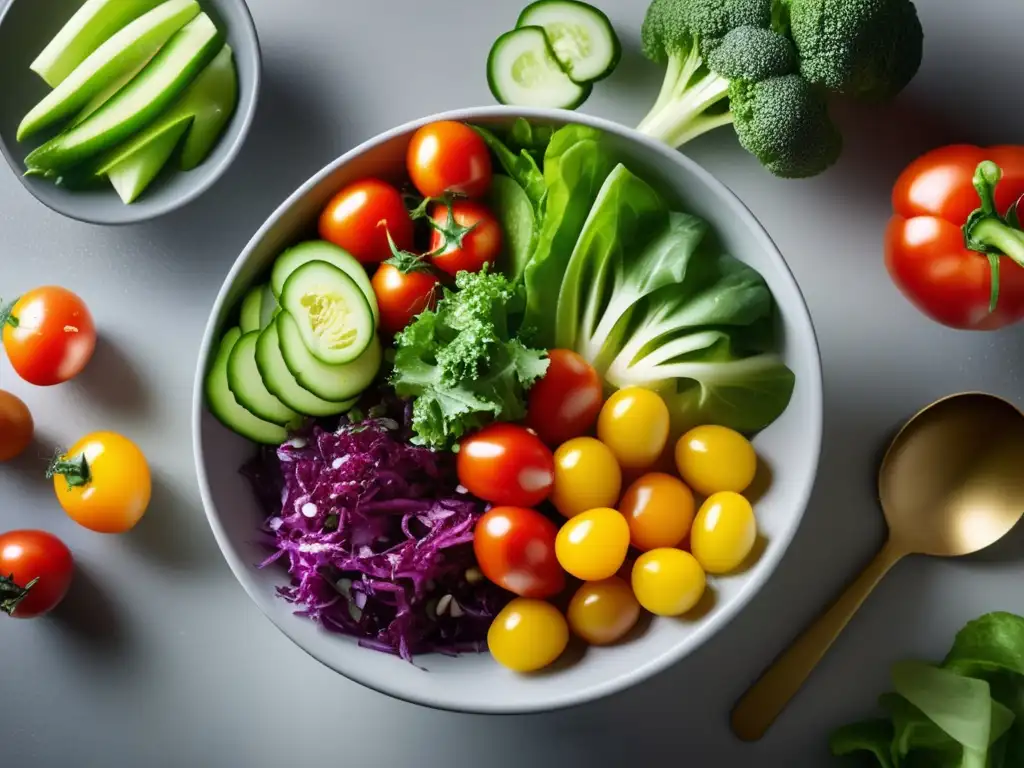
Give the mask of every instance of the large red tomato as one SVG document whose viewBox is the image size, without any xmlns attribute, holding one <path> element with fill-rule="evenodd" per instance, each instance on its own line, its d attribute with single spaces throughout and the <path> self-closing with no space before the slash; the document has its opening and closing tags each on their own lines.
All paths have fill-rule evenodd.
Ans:
<svg viewBox="0 0 1024 768">
<path fill-rule="evenodd" d="M 555 549 L 557 529 L 553 523 L 535 510 L 511 506 L 492 507 L 477 523 L 474 536 L 474 551 L 481 571 L 492 582 L 522 597 L 547 598 L 559 593 L 565 585 L 565 575 L 557 560 Z"/>
<path fill-rule="evenodd" d="M 457 458 L 458 481 L 473 494 L 482 499 L 500 505 L 531 507 L 541 503 L 550 495 L 554 481 L 554 460 L 552 452 L 533 432 L 521 426 L 505 423 L 495 423 L 478 431 L 461 442 Z"/>
<path fill-rule="evenodd" d="M 61 383 L 73 378 L 81 372 L 92 357 L 96 342 L 96 331 L 92 316 L 85 304 L 77 295 L 61 287 L 47 286 L 28 291 L 0 314 L 3 344 L 13 368 L 27 382 L 40 386 L 49 386 Z"/>
<path fill-rule="evenodd" d="M 367 178 L 349 185 L 337 193 L 323 210 L 319 220 L 319 237 L 346 250 L 362 263 L 375 264 L 390 258 L 392 252 L 386 236 L 389 232 L 399 250 L 407 250 L 413 247 L 414 227 L 401 195 L 396 188 L 379 179 Z"/>
<path fill-rule="evenodd" d="M 488 148 L 479 134 L 463 123 L 452 121 L 439 121 L 424 126 L 416 131 L 411 140 L 407 153 L 407 168 L 409 176 L 416 188 L 424 197 L 439 198 L 449 192 L 473 198 L 482 196 L 488 191 L 492 176 L 492 165 Z"/>
<path fill-rule="evenodd" d="M 544 377 L 530 389 L 526 423 L 547 445 L 556 446 L 572 438 L 586 434 L 594 424 L 603 403 L 603 389 L 601 380 L 595 369 L 581 356 L 574 351 L 562 349 L 551 349 L 548 354 L 549 365 Z"/>
</svg>

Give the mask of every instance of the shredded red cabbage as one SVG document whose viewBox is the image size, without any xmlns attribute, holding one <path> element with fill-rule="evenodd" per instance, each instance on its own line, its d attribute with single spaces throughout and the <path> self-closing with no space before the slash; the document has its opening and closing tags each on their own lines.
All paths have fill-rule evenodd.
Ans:
<svg viewBox="0 0 1024 768">
<path fill-rule="evenodd" d="M 453 455 L 411 445 L 404 412 L 379 408 L 371 418 L 344 422 L 335 430 L 319 426 L 262 455 L 242 469 L 268 512 L 263 528 L 272 538 L 273 552 L 259 567 L 285 560 L 292 582 L 277 589 L 282 598 L 301 606 L 297 613 L 319 622 L 324 628 L 359 638 L 361 645 L 398 654 L 410 662 L 414 654 L 433 652 L 452 653 L 483 650 L 490 622 L 510 596 L 480 576 L 472 550 L 473 528 L 487 506 L 458 487 Z"/>
</svg>

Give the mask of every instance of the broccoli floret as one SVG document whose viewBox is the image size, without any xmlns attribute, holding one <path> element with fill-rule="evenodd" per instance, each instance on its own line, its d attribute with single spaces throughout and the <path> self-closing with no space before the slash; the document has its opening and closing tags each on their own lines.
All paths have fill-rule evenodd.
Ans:
<svg viewBox="0 0 1024 768">
<path fill-rule="evenodd" d="M 790 74 L 754 82 L 734 80 L 729 90 L 730 103 L 736 132 L 741 145 L 752 154 L 772 173 L 782 178 L 800 178 L 818 174 L 835 162 L 842 148 L 841 136 L 829 118 L 825 101 L 820 92 L 801 76 Z"/>
<path fill-rule="evenodd" d="M 881 101 L 893 97 L 909 83 L 919 69 L 923 53 L 923 30 L 912 0 L 781 0 L 782 4 L 781 25 L 787 26 L 799 53 L 801 74 L 811 82 L 840 93 L 867 100 Z"/>
<path fill-rule="evenodd" d="M 652 0 L 642 28 L 643 50 L 650 59 L 666 63 L 667 70 L 660 94 L 653 108 L 638 129 L 676 148 L 713 128 L 734 123 L 743 145 L 772 172 L 787 177 L 814 175 L 836 159 L 840 143 L 819 94 L 797 74 L 799 65 L 794 46 L 786 36 L 773 29 L 776 22 L 772 0 Z"/>
</svg>

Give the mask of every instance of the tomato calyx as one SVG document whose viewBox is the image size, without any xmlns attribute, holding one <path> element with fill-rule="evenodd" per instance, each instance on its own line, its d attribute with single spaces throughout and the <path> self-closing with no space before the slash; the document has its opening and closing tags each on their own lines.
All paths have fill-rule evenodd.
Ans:
<svg viewBox="0 0 1024 768">
<path fill-rule="evenodd" d="M 481 222 L 476 222 L 467 227 L 458 223 L 455 218 L 453 207 L 454 198 L 450 193 L 446 193 L 439 203 L 447 209 L 447 216 L 445 222 L 439 223 L 432 217 L 428 218 L 429 225 L 442 236 L 440 246 L 431 252 L 431 256 L 437 256 L 462 248 L 464 238 L 474 230 Z"/>
<path fill-rule="evenodd" d="M 421 272 L 431 274 L 433 271 L 424 256 L 407 251 L 399 249 L 392 238 L 390 232 L 386 231 L 388 243 L 391 250 L 392 256 L 383 262 L 384 263 L 394 267 L 403 274 L 408 274 L 417 272 Z"/>
<path fill-rule="evenodd" d="M 12 617 L 17 607 L 28 595 L 33 586 L 39 581 L 39 577 L 34 578 L 24 587 L 19 586 L 14 580 L 14 574 L 5 577 L 0 573 L 0 611 Z"/>
<path fill-rule="evenodd" d="M 13 313 L 14 307 L 20 299 L 16 299 L 5 305 L 0 302 L 0 329 L 7 324 L 14 328 L 19 327 L 20 321 Z"/>
<path fill-rule="evenodd" d="M 980 200 L 980 206 L 969 215 L 962 228 L 965 246 L 969 249 L 984 255 L 988 258 L 991 271 L 991 285 L 989 305 L 989 313 L 993 312 L 997 306 L 999 292 L 1000 256 L 1006 256 L 1024 267 L 1024 233 L 1021 229 L 1017 210 L 1020 203 L 1020 198 L 1009 207 L 1005 216 L 1001 216 L 995 206 L 995 189 L 1002 176 L 1002 169 L 992 161 L 985 160 L 978 164 L 972 182 Z"/>
<path fill-rule="evenodd" d="M 91 473 L 88 462 L 84 454 L 72 459 L 66 459 L 59 453 L 51 462 L 46 473 L 46 478 L 51 479 L 58 475 L 63 477 L 67 483 L 69 490 L 78 487 L 87 485 L 91 480 Z"/>
</svg>

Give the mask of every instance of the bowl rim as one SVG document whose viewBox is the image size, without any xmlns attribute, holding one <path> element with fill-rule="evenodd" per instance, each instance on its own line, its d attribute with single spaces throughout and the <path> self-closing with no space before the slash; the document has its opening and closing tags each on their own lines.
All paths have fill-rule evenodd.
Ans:
<svg viewBox="0 0 1024 768">
<path fill-rule="evenodd" d="M 220 179 L 236 159 L 245 143 L 258 109 L 262 80 L 262 53 L 257 28 L 246 0 L 221 0 L 235 4 L 240 8 L 245 30 L 239 35 L 252 40 L 251 55 L 253 60 L 252 103 L 243 117 L 236 138 L 216 169 L 209 173 L 206 179 L 189 187 L 187 191 L 157 206 L 145 209 L 124 205 L 124 216 L 115 217 L 91 216 L 77 212 L 74 206 L 69 208 L 40 197 L 26 179 L 6 140 L 0 134 L 0 151 L 15 177 L 34 199 L 53 212 L 82 223 L 116 227 L 154 220 L 188 205 L 206 192 Z M 0 26 L 4 23 L 8 14 L 19 0 L 10 0 L 5 4 L 0 0 Z M 235 57 L 240 52 L 235 49 Z"/>
<path fill-rule="evenodd" d="M 758 219 L 733 191 L 689 157 L 629 127 L 601 118 L 561 109 L 488 106 L 450 110 L 412 120 L 370 138 L 324 166 L 279 205 L 249 241 L 226 276 L 216 299 L 201 342 L 194 381 L 192 410 L 193 450 L 199 487 L 205 513 L 219 547 L 236 578 L 269 621 L 302 650 L 332 670 L 365 687 L 406 702 L 446 711 L 470 714 L 525 714 L 552 711 L 584 704 L 633 687 L 684 659 L 724 628 L 743 610 L 774 574 L 802 524 L 819 469 L 823 426 L 823 379 L 817 335 L 804 296 L 786 260 Z M 728 200 L 758 241 L 781 264 L 780 277 L 789 282 L 801 302 L 790 310 L 809 331 L 811 343 L 807 351 L 815 375 L 805 382 L 812 418 L 805 426 L 812 458 L 795 494 L 797 515 L 783 534 L 773 539 L 776 544 L 766 555 L 764 571 L 748 581 L 731 601 L 701 623 L 687 641 L 645 661 L 631 670 L 565 693 L 546 695 L 536 703 L 509 705 L 499 703 L 466 707 L 440 696 L 412 694 L 387 679 L 373 679 L 360 673 L 357 668 L 341 670 L 329 657 L 306 646 L 265 607 L 275 597 L 258 589 L 249 572 L 251 565 L 241 560 L 234 552 L 211 497 L 202 438 L 204 403 L 204 377 L 221 313 L 234 283 L 261 241 L 285 213 L 328 176 L 360 155 L 429 123 L 440 120 L 470 121 L 480 119 L 516 117 L 587 125 L 642 144 L 662 155 L 667 163 L 680 163 L 703 183 Z"/>
</svg>

